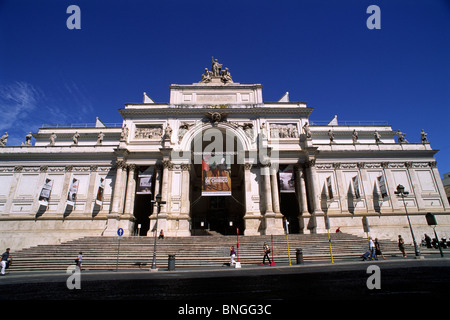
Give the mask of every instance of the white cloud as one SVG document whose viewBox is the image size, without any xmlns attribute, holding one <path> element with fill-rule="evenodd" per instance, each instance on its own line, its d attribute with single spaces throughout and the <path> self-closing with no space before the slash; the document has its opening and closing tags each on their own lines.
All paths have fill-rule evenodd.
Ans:
<svg viewBox="0 0 450 320">
<path fill-rule="evenodd" d="M 10 85 L 4 85 L 0 86 L 0 130 L 8 130 L 12 128 L 16 128 L 25 121 L 30 118 L 30 116 L 37 108 L 38 101 L 43 98 L 43 94 L 37 89 L 30 84 L 25 82 L 16 82 Z"/>
<path fill-rule="evenodd" d="M 7 146 L 19 146 L 25 139 L 25 135 L 29 132 L 37 132 L 40 127 L 44 124 L 51 125 L 60 124 L 83 123 L 92 120 L 85 117 L 93 113 L 94 109 L 91 103 L 82 89 L 74 82 L 64 82 L 61 95 L 55 94 L 54 90 L 50 93 L 46 94 L 38 87 L 26 82 L 16 82 L 6 85 L 0 85 L 0 137 L 5 131 L 9 134 Z M 54 89 L 61 89 L 61 85 L 57 85 Z"/>
</svg>

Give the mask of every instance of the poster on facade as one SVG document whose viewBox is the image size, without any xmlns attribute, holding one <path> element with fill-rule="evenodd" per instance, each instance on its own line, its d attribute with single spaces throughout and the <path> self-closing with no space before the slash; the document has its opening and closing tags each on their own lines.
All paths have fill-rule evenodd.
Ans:
<svg viewBox="0 0 450 320">
<path fill-rule="evenodd" d="M 152 187 L 153 167 L 149 167 L 145 168 L 139 169 L 138 176 L 138 181 L 137 185 L 136 194 L 152 194 L 152 190 L 151 192 Z"/>
<path fill-rule="evenodd" d="M 67 205 L 74 206 L 78 190 L 79 182 L 79 180 L 74 178 L 73 179 L 70 185 L 67 200 Z"/>
<path fill-rule="evenodd" d="M 388 197 L 387 189 L 386 187 L 385 180 L 383 175 L 382 175 L 378 177 L 377 178 L 379 185 L 380 191 L 383 199 L 389 198 Z"/>
<path fill-rule="evenodd" d="M 354 195 L 356 199 L 360 199 L 361 198 L 360 193 L 359 182 L 359 178 L 357 174 L 356 176 L 352 177 L 352 182 L 354 191 Z"/>
<path fill-rule="evenodd" d="M 334 197 L 332 185 L 331 176 L 330 176 L 328 177 L 327 178 L 327 185 L 328 197 L 329 199 L 333 199 Z"/>
<path fill-rule="evenodd" d="M 213 156 L 210 154 L 204 154 L 202 157 L 202 196 L 227 196 L 231 195 L 231 160 L 229 155 L 220 155 L 216 154 Z"/>
<path fill-rule="evenodd" d="M 280 193 L 295 193 L 295 178 L 294 174 L 293 167 L 292 165 L 288 165 L 284 170 L 280 170 L 279 175 L 279 185 Z"/>
<path fill-rule="evenodd" d="M 102 207 L 104 191 L 105 187 L 105 180 L 102 176 L 100 179 L 100 183 L 97 191 L 96 202 L 96 204 Z"/>
<path fill-rule="evenodd" d="M 47 207 L 51 192 L 53 184 L 53 180 L 47 178 L 45 183 L 41 190 L 39 197 L 39 204 Z"/>
</svg>

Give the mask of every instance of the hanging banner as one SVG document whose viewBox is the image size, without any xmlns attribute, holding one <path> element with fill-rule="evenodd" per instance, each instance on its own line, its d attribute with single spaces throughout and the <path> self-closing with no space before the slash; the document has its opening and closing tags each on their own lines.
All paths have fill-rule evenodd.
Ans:
<svg viewBox="0 0 450 320">
<path fill-rule="evenodd" d="M 361 198 L 359 188 L 359 179 L 358 175 L 357 175 L 352 178 L 352 182 L 354 191 L 354 194 L 356 199 L 360 199 Z"/>
<path fill-rule="evenodd" d="M 39 198 L 39 204 L 47 207 L 50 196 L 53 183 L 53 180 L 47 178 L 45 183 L 41 190 Z"/>
<path fill-rule="evenodd" d="M 78 189 L 79 184 L 79 180 L 74 178 L 73 178 L 72 182 L 70 186 L 67 201 L 67 205 L 74 206 Z"/>
<path fill-rule="evenodd" d="M 96 199 L 96 204 L 102 207 L 103 199 L 104 190 L 105 186 L 105 180 L 102 176 L 100 179 L 100 183 L 98 189 Z"/>
<path fill-rule="evenodd" d="M 213 156 L 209 154 L 204 154 L 202 157 L 202 196 L 227 196 L 231 195 L 231 160 L 230 155 L 221 155 L 216 154 Z"/>
<path fill-rule="evenodd" d="M 333 199 L 334 198 L 332 184 L 331 180 L 331 176 L 330 176 L 326 178 L 327 182 L 327 186 L 328 196 L 329 199 Z"/>
<path fill-rule="evenodd" d="M 385 180 L 383 175 L 382 175 L 378 177 L 377 178 L 379 185 L 381 194 L 383 199 L 388 198 L 387 188 L 386 187 Z"/>
<path fill-rule="evenodd" d="M 137 185 L 136 194 L 152 194 L 151 188 L 152 188 L 153 167 L 149 167 L 145 168 L 139 169 L 138 177 L 138 181 Z"/>
<path fill-rule="evenodd" d="M 283 170 L 279 172 L 279 185 L 280 193 L 295 193 L 295 178 L 292 165 L 289 165 Z"/>
</svg>

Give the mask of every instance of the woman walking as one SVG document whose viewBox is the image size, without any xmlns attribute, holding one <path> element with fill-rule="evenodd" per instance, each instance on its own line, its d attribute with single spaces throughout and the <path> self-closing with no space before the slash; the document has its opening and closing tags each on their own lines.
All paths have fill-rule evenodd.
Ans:
<svg viewBox="0 0 450 320">
<path fill-rule="evenodd" d="M 378 242 L 378 238 L 375 238 L 375 243 L 374 241 L 375 247 L 375 252 L 376 256 L 380 256 L 384 259 L 386 259 L 382 253 L 379 241 Z"/>
<path fill-rule="evenodd" d="M 231 245 L 230 250 L 230 266 L 233 266 L 235 262 L 234 261 L 234 260 L 236 256 L 235 250 L 233 245 L 232 247 Z"/>
<path fill-rule="evenodd" d="M 271 251 L 269 246 L 268 246 L 266 242 L 265 242 L 263 247 L 264 251 L 264 256 L 262 265 L 265 265 L 265 260 L 267 256 L 268 262 L 269 260 L 269 265 L 271 265 L 271 261 L 269 255 Z"/>
<path fill-rule="evenodd" d="M 402 253 L 403 257 L 406 258 L 407 256 L 405 250 L 404 241 L 400 234 L 398 237 L 398 245 L 399 249 Z"/>
</svg>

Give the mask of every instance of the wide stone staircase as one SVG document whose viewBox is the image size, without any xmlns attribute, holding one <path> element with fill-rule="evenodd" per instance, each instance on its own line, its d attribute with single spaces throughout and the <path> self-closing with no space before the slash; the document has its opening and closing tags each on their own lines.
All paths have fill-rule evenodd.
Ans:
<svg viewBox="0 0 450 320">
<path fill-rule="evenodd" d="M 118 237 L 99 237 L 82 238 L 57 245 L 40 245 L 12 253 L 13 259 L 11 271 L 56 270 L 66 270 L 69 265 L 73 265 L 79 252 L 83 252 L 83 269 L 89 270 L 142 269 L 149 269 L 152 264 L 154 241 L 154 237 L 122 237 L 119 244 Z M 221 266 L 230 261 L 229 252 L 230 246 L 234 245 L 237 251 L 237 236 L 190 236 L 192 237 L 172 238 L 168 237 L 157 241 L 157 247 L 156 260 L 158 268 L 167 269 L 169 255 L 175 255 L 175 264 L 177 269 L 184 267 L 215 266 Z M 266 241 L 272 249 L 271 258 L 277 263 L 288 263 L 289 259 L 286 236 L 239 236 L 239 260 L 243 266 L 261 263 L 263 258 L 263 245 Z M 330 261 L 330 248 L 327 234 L 293 234 L 288 236 L 289 240 L 289 252 L 292 265 L 296 263 L 296 249 L 302 249 L 304 261 Z M 368 242 L 367 238 L 341 233 L 330 235 L 333 257 L 335 261 L 345 259 L 358 260 L 363 253 L 368 250 Z M 401 256 L 396 242 L 387 240 L 380 240 L 384 257 Z M 413 246 L 407 246 L 407 255 L 414 255 Z M 438 250 L 428 249 L 431 254 Z"/>
</svg>

